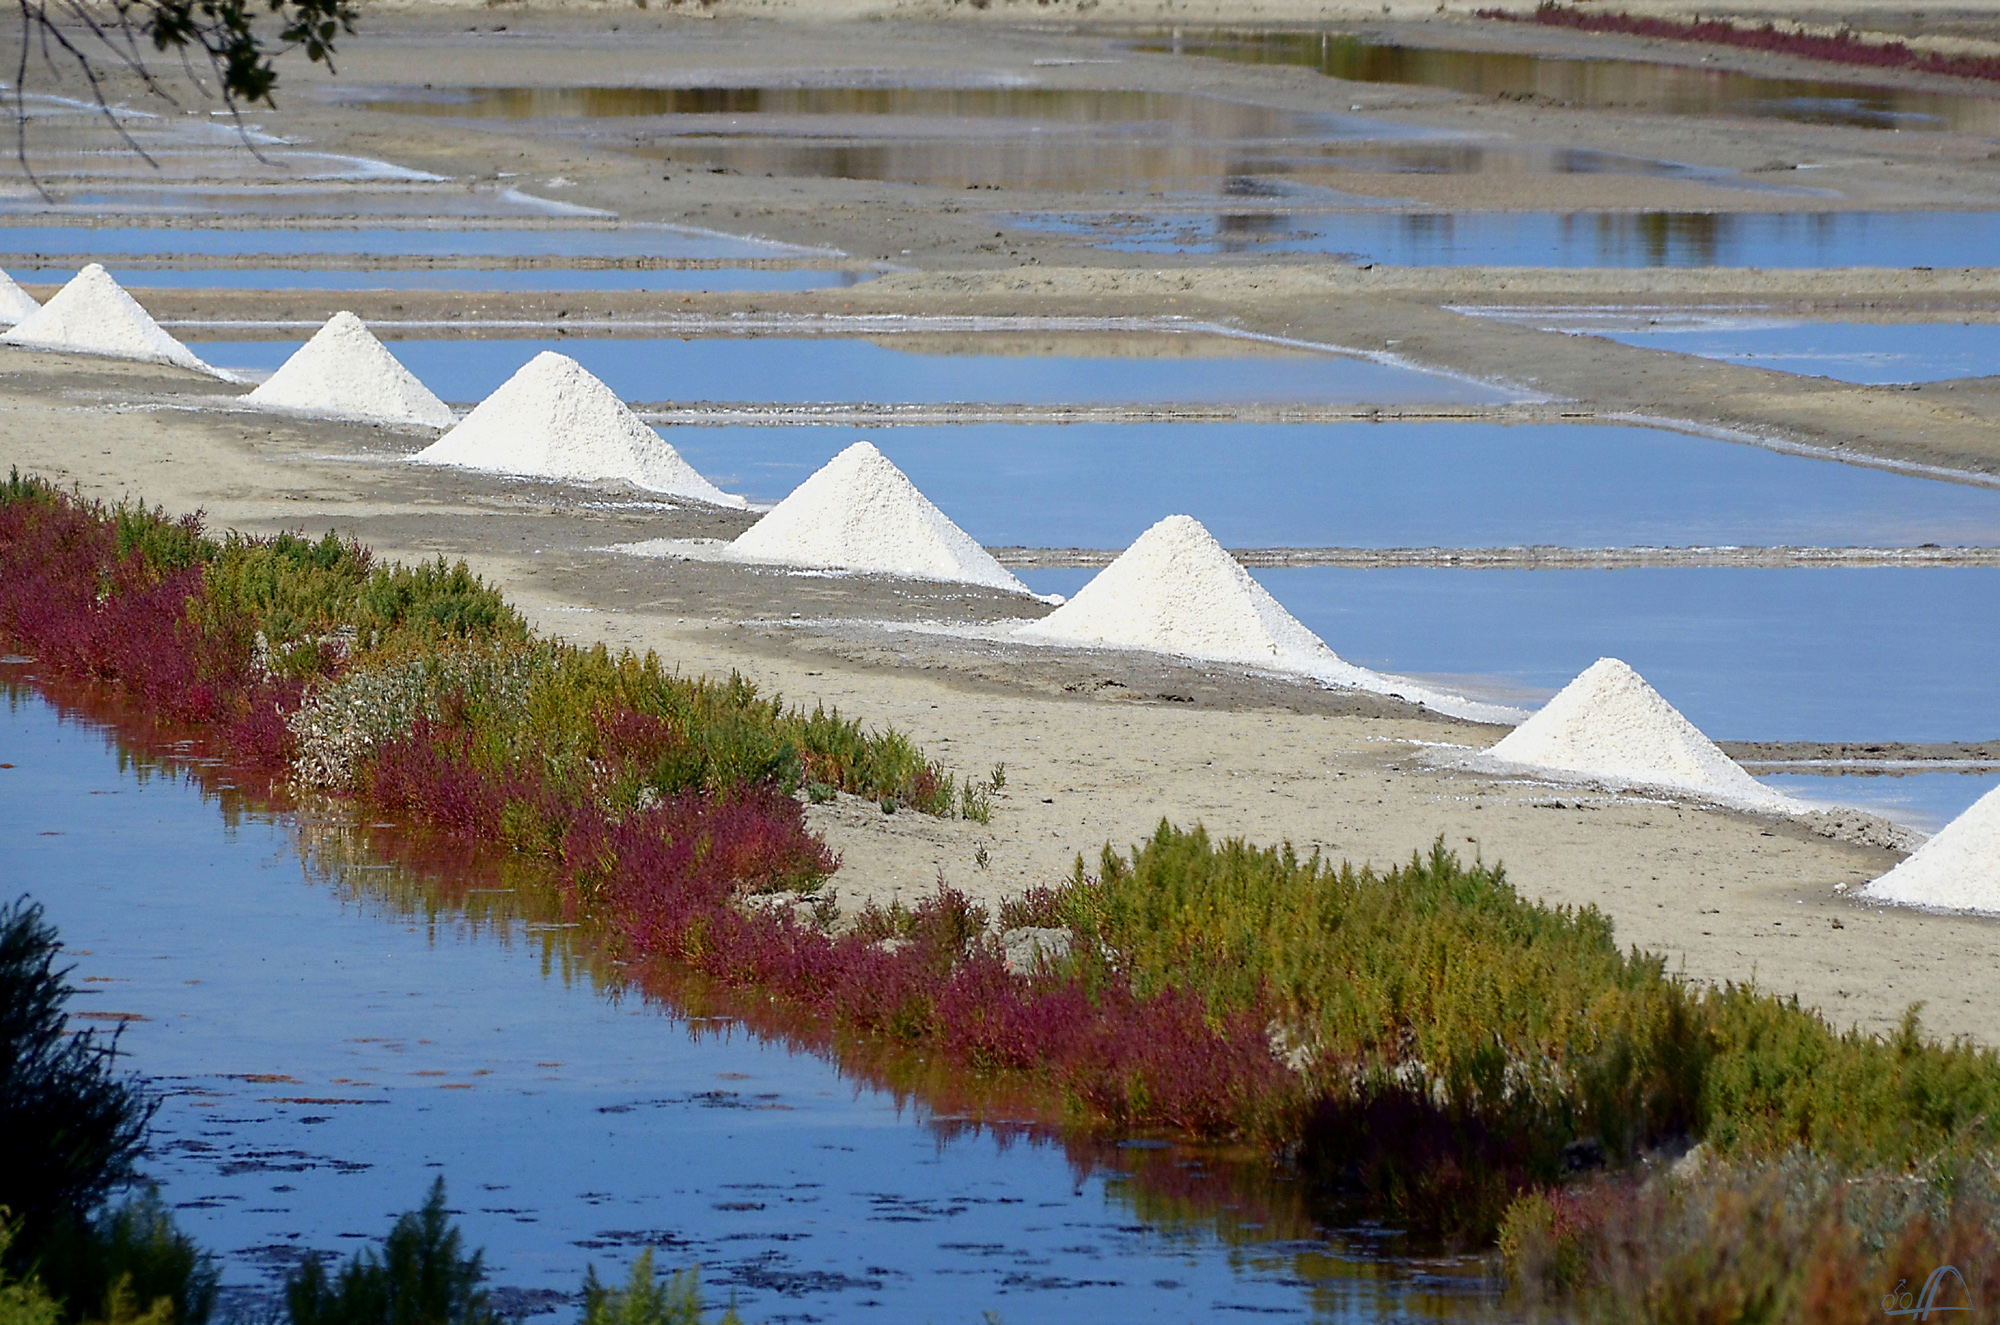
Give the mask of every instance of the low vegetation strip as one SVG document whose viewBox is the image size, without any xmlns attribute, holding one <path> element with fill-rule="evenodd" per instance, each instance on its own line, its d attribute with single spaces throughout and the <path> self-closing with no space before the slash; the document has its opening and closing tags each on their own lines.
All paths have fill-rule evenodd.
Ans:
<svg viewBox="0 0 2000 1325">
<path fill-rule="evenodd" d="M 505 844 L 548 863 L 567 907 L 596 924 L 617 951 L 796 1009 L 841 1042 L 911 1050 L 960 1074 L 1034 1086 L 1078 1124 L 1256 1141 L 1370 1205 L 1475 1241 L 1505 1233 L 1522 1281 L 1572 1295 L 1604 1288 L 1612 1247 L 1634 1221 L 1783 1215 L 1795 1187 L 1753 1176 L 1807 1163 L 1858 1192 L 1900 1182 L 1933 1196 L 1989 1160 L 2000 1124 L 2000 1056 L 1923 1036 L 1913 1010 L 1895 1037 L 1834 1032 L 1816 1013 L 1748 987 L 1702 988 L 1673 975 L 1658 956 L 1620 949 L 1604 915 L 1526 901 L 1499 869 L 1442 850 L 1382 872 L 1161 825 L 1153 837 L 988 914 L 946 887 L 920 904 L 839 917 L 823 886 L 838 863 L 805 825 L 802 803 L 834 786 L 936 812 L 968 809 L 967 792 L 900 737 L 761 697 L 746 682 L 680 678 L 653 659 L 544 642 L 463 566 L 381 566 L 340 540 L 209 538 L 196 520 L 87 505 L 18 477 L 0 491 L 0 641 L 54 673 L 118 684 L 163 716 L 208 727 L 243 757 L 449 835 Z M 1655 1161 L 1692 1147 L 1713 1166 L 1711 1215 Z M 1773 1252 L 1757 1292 L 1801 1269 Z M 1923 1229 L 1969 1218 L 1931 1202 Z"/>
<path fill-rule="evenodd" d="M 1741 26 L 1729 19 L 1694 19 L 1689 21 L 1591 9 L 1545 2 L 1527 14 L 1494 8 L 1477 11 L 1479 17 L 1598 32 L 1721 45 L 1865 67 L 1895 69 L 1991 81 L 2000 79 L 2000 57 L 1956 54 L 1914 49 L 1902 41 L 1870 42 L 1845 28 L 1829 33 L 1814 33 L 1766 22 L 1761 26 Z"/>
</svg>

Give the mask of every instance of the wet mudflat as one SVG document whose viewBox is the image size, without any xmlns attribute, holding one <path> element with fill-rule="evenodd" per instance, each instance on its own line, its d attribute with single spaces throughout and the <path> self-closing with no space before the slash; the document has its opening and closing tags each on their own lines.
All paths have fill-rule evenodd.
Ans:
<svg viewBox="0 0 2000 1325">
<path fill-rule="evenodd" d="M 251 802 L 227 768 L 135 745 L 38 697 L 13 664 L 0 729 L 0 822 L 11 848 L 0 861 L 0 889 L 40 899 L 67 942 L 85 1024 L 124 1026 L 129 1063 L 168 1092 L 148 1169 L 185 1230 L 219 1253 L 233 1305 L 255 1311 L 306 1250 L 350 1253 L 443 1174 L 471 1246 L 483 1246 L 506 1310 L 566 1313 L 586 1265 L 620 1269 L 648 1245 L 669 1264 L 700 1263 L 713 1300 L 734 1293 L 749 1320 L 976 1320 L 985 1309 L 1009 1319 L 1197 1320 L 1240 1311 L 1342 1321 L 1491 1319 L 1495 1287 L 1476 1262 L 1411 1255 L 1391 1232 L 1339 1225 L 1263 1164 L 1149 1143 L 1051 1143 L 1015 1126 L 982 1127 L 890 1092 L 723 1018 L 692 1016 L 630 988 L 614 997 L 575 932 L 547 922 L 527 873 L 456 862 L 408 871 L 370 848 L 396 840 L 392 829 L 274 815 Z"/>
<path fill-rule="evenodd" d="M 1926 741 L 1991 739 L 2000 713 L 2000 674 L 1989 661 L 2000 652 L 2000 568 L 1855 569 L 1655 568 L 1620 570 L 1478 570 L 1312 567 L 1251 572 L 1281 603 L 1348 661 L 1395 673 L 1446 679 L 1479 697 L 1538 703 L 1600 657 L 1613 655 L 1633 665 L 1700 729 L 1717 739 Z M 1036 592 L 1074 593 L 1089 571 L 1021 571 Z"/>
<path fill-rule="evenodd" d="M 1657 429 L 1620 425 L 1418 422 L 1285 424 L 1177 422 L 1044 425 L 985 424 L 891 427 L 669 427 L 663 433 L 710 480 L 757 503 L 775 502 L 846 445 L 865 436 L 897 463 L 932 500 L 987 546 L 1115 549 L 1168 513 L 1191 513 L 1228 547 L 1388 547 L 1830 545 L 2000 544 L 2000 490 L 1940 482 Z"/>
<path fill-rule="evenodd" d="M 1144 205 L 1128 210 L 1017 215 L 1006 219 L 1023 229 L 1077 237 L 1112 251 L 1165 254 L 1325 254 L 1390 266 L 1511 266 L 1568 268 L 1713 267 L 1813 268 L 1871 267 L 1954 268 L 1990 266 L 2000 248 L 2000 213 L 1965 211 L 1648 212 L 1334 211 L 1274 205 L 1172 210 Z"/>
<path fill-rule="evenodd" d="M 1223 59 L 1237 63 L 1309 68 L 1343 81 L 1431 87 L 1587 109 L 1640 110 L 1665 114 L 1774 119 L 1799 123 L 1900 130 L 1951 130 L 1988 134 L 2000 126 L 2000 98 L 1870 85 L 1862 81 L 1768 77 L 1696 65 L 1409 45 L 1334 32 L 1181 29 L 1137 44 L 1139 50 Z"/>
</svg>

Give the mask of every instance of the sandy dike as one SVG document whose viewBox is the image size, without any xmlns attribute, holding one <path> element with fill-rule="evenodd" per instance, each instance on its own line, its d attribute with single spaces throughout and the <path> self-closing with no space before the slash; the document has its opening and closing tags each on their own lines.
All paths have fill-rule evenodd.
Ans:
<svg viewBox="0 0 2000 1325">
<path fill-rule="evenodd" d="M 961 774 L 1008 766 L 992 825 L 940 822 L 847 801 L 813 813 L 845 859 L 837 886 L 848 901 L 921 893 L 939 876 L 988 900 L 1062 875 L 1077 852 L 1138 839 L 1161 818 L 1383 863 L 1434 840 L 1502 862 L 1530 896 L 1606 909 L 1624 941 L 1664 951 L 1692 976 L 1795 992 L 1839 1023 L 1887 1030 L 1917 1000 L 1934 1030 L 2000 1043 L 2000 925 L 1865 908 L 1835 893 L 1879 875 L 1897 855 L 1738 815 L 1428 771 L 1414 742 L 1488 743 L 1498 735 L 1376 700 L 1129 657 L 962 645 L 894 627 L 933 617 L 995 622 L 1044 609 L 992 594 L 629 558 L 600 549 L 657 537 L 731 537 L 743 513 L 670 510 L 631 490 L 603 492 L 415 469 L 396 463 L 426 440 L 414 434 L 215 409 L 231 389 L 169 370 L 13 352 L 0 356 L 0 460 L 106 497 L 140 497 L 250 531 L 342 529 L 390 556 L 463 555 L 552 632 L 655 649 L 691 670 L 739 669 L 784 694 L 904 727 Z M 1060 233 L 1002 230 L 996 213 L 1130 205 L 1132 200 L 1010 187 L 984 191 L 710 171 L 648 156 L 634 126 L 469 122 L 367 111 L 342 95 L 367 85 L 724 85 L 857 79 L 1180 90 L 1288 109 L 1377 112 L 1407 123 L 1651 156 L 1788 182 L 1806 164 L 1817 196 L 1643 176 L 1341 175 L 1339 189 L 1428 206 L 1791 210 L 2000 206 L 2000 165 L 1987 138 L 1580 110 L 1132 52 L 1105 32 L 1075 30 L 1072 6 L 1036 7 L 1037 27 L 995 21 L 1025 9 L 1000 0 L 970 23 L 830 22 L 831 4 L 785 23 L 606 5 L 371 8 L 362 35 L 343 45 L 340 83 L 288 62 L 282 107 L 255 120 L 315 151 L 353 153 L 445 177 L 387 190 L 293 182 L 247 161 L 228 223 L 365 224 L 369 215 L 498 215 L 508 187 L 640 220 L 746 231 L 910 269 L 868 286 L 798 295 L 509 295 L 143 292 L 149 310 L 199 345 L 205 319 L 209 336 L 302 335 L 341 306 L 374 320 L 443 321 L 472 336 L 510 319 L 612 335 L 672 316 L 900 313 L 1185 316 L 1370 349 L 1541 389 L 1549 416 L 1667 415 L 1756 440 L 2000 474 L 2000 386 L 1992 378 L 1908 391 L 1844 387 L 1525 329 L 1447 311 L 1460 303 L 1717 303 L 1888 320 L 2000 318 L 2000 282 L 1987 272 L 1728 272 L 1360 271 L 1326 259 L 1166 259 L 1096 250 Z M 1700 50 L 1443 18 L 1407 22 L 1369 9 L 1371 29 L 1402 40 L 1702 62 Z M 1947 88 L 1947 83 L 1719 51 L 1704 66 Z M 164 189 L 229 163 L 163 155 L 158 174 L 111 156 L 64 160 Z M 104 146 L 80 118 L 37 129 L 46 148 Z M 1948 21 L 1969 42 L 2000 26 L 1976 15 Z M 65 174 L 55 192 L 103 187 Z"/>
<path fill-rule="evenodd" d="M 632 490 L 602 492 L 416 469 L 395 462 L 421 445 L 416 434 L 210 409 L 229 389 L 168 370 L 9 353 L 0 382 L 0 465 L 17 465 L 106 498 L 141 495 L 175 510 L 205 507 L 216 527 L 342 529 L 392 557 L 462 556 L 501 585 L 541 628 L 575 639 L 654 649 L 689 670 L 739 669 L 797 703 L 820 701 L 906 729 L 956 770 L 982 775 L 1002 761 L 1008 770 L 991 825 L 892 815 L 849 797 L 812 814 L 845 859 L 836 883 L 846 901 L 922 894 L 938 876 L 988 901 L 1065 873 L 1076 852 L 1139 839 L 1162 817 L 1268 843 L 1286 839 L 1354 860 L 1398 861 L 1442 835 L 1456 850 L 1503 862 L 1529 896 L 1606 909 L 1624 941 L 1664 951 L 1690 975 L 1796 992 L 1840 1023 L 1888 1029 L 1910 1001 L 1925 1000 L 1934 1030 L 2000 1043 L 2000 925 L 1862 907 L 1840 896 L 1893 864 L 1894 852 L 1820 838 L 1792 824 L 1657 802 L 1512 784 L 1420 767 L 1415 742 L 1490 743 L 1498 731 L 1436 719 L 1385 701 L 1113 656 L 930 647 L 920 637 L 824 620 L 997 619 L 1045 610 L 996 593 L 778 575 L 735 566 L 642 561 L 598 549 L 650 537 L 729 536 L 747 517 L 738 512 L 664 510 Z"/>
</svg>

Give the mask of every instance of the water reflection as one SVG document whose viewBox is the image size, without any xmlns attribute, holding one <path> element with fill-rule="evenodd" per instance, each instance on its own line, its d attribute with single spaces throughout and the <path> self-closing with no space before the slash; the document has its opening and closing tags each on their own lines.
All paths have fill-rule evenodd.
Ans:
<svg viewBox="0 0 2000 1325">
<path fill-rule="evenodd" d="M 1227 212 L 1145 208 L 1112 212 L 1040 213 L 1009 218 L 1019 228 L 1067 234 L 1111 250 L 1151 253 L 1324 253 L 1376 264 L 1406 266 L 1897 268 L 1989 267 L 2000 250 L 2000 213 L 1968 211 L 1856 212 L 1587 212 L 1565 213 L 1332 211 L 1301 209 Z"/>
<path fill-rule="evenodd" d="M 1240 63 L 1306 67 L 1346 81 L 1439 87 L 1491 97 L 1525 98 L 1590 109 L 1637 109 L 1671 114 L 1773 118 L 1797 122 L 1891 129 L 1946 129 L 1977 133 L 2000 131 L 2000 100 L 1986 96 L 1924 92 L 1842 81 L 1770 78 L 1692 65 L 1431 48 L 1380 42 L 1349 34 L 1220 30 L 1197 32 L 1178 30 L 1168 39 L 1142 42 L 1139 50 L 1219 58 Z"/>
<path fill-rule="evenodd" d="M 505 1312 L 567 1311 L 586 1262 L 618 1268 L 645 1246 L 663 1246 L 668 1263 L 699 1262 L 714 1297 L 737 1294 L 749 1320 L 970 1319 L 986 1308 L 1008 1317 L 1133 1321 L 1245 1311 L 1345 1320 L 1460 1320 L 1490 1314 L 1494 1288 L 1476 1261 L 1418 1254 L 1389 1230 L 1353 1228 L 1256 1155 L 1054 1135 L 1052 1101 L 939 1071 L 876 1046 L 837 1043 L 827 1029 L 613 960 L 564 915 L 529 864 L 446 849 L 401 829 L 312 808 L 275 813 L 265 786 L 90 691 L 34 685 L 31 667 L 9 664 L 0 739 L 14 768 L 0 771 L 0 894 L 33 888 L 77 960 L 83 1010 L 127 1015 L 129 1061 L 168 1089 L 148 1167 L 185 1228 L 221 1254 L 230 1307 L 255 1315 L 305 1249 L 347 1251 L 412 1202 L 434 1170 L 446 1176 L 471 1244 L 486 1247 Z"/>
<path fill-rule="evenodd" d="M 1460 692 L 1539 702 L 1601 656 L 1618 656 L 1637 668 L 1699 727 L 1716 739 L 1768 741 L 1980 741 L 2000 729 L 2000 672 L 1989 660 L 2000 653 L 2000 568 L 1771 569 L 1724 567 L 1596 570 L 1368 569 L 1317 567 L 1251 571 L 1273 596 L 1350 662 L 1403 675 L 1449 677 Z M 1019 571 L 1035 592 L 1073 594 L 1089 576 L 1088 570 Z"/>
<path fill-rule="evenodd" d="M 1376 201 L 1341 193 L 1342 173 L 1481 174 L 1627 174 L 1692 180 L 1760 190 L 1775 186 L 1722 171 L 1583 148 L 1498 142 L 1347 114 L 1295 111 L 1206 96 L 1125 90 L 1006 87 L 823 87 L 669 87 L 393 89 L 349 91 L 371 109 L 402 114 L 539 122 L 558 127 L 588 122 L 593 143 L 620 142 L 630 150 L 694 168 L 796 177 L 860 179 L 964 189 L 1148 190 L 1359 203 Z M 644 125 L 618 128 L 619 120 L 646 120 Z"/>
</svg>

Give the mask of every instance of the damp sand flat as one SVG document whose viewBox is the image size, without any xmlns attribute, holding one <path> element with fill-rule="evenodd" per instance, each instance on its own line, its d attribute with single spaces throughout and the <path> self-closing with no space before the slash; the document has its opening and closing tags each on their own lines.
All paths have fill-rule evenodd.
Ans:
<svg viewBox="0 0 2000 1325">
<path fill-rule="evenodd" d="M 1401 674 L 1449 678 L 1486 698 L 1538 703 L 1601 656 L 1619 657 L 1638 670 L 1706 733 L 1719 740 L 1988 740 L 2000 727 L 2000 608 L 2000 568 L 1832 569 L 1665 568 L 1597 571 L 1312 568 L 1252 571 L 1276 599 L 1350 663 Z M 1074 593 L 1089 571 L 1017 571 L 1036 593 Z"/>
<path fill-rule="evenodd" d="M 700 1263 L 713 1302 L 735 1293 L 747 1320 L 968 1319 L 989 1308 L 1006 1317 L 1146 1322 L 1246 1312 L 1347 1320 L 1466 1319 L 1491 1289 L 1464 1263 L 1395 1261 L 1382 1242 L 1240 1226 L 1262 1216 L 1193 1207 L 1191 1222 L 1161 1226 L 1138 1214 L 1119 1167 L 1179 1160 L 1173 1152 L 1103 1150 L 1077 1172 L 1058 1146 L 997 1144 L 723 1022 L 689 1022 L 636 996 L 610 1002 L 573 966 L 562 934 L 510 919 L 505 899 L 481 898 L 501 918 L 473 927 L 409 876 L 332 837 L 306 865 L 291 830 L 235 800 L 220 807 L 184 778 L 125 763 L 103 730 L 66 722 L 18 686 L 0 723 L 12 770 L 0 770 L 0 821 L 13 848 L 0 861 L 0 890 L 34 890 L 78 963 L 75 1011 L 126 1027 L 123 1062 L 169 1091 L 145 1168 L 188 1233 L 218 1254 L 232 1302 L 259 1310 L 303 1251 L 353 1252 L 442 1174 L 471 1247 L 483 1247 L 504 1309 L 569 1313 L 586 1264 L 616 1276 L 645 1245 L 660 1245 L 663 1266 Z"/>
<path fill-rule="evenodd" d="M 1064 404 L 1199 403 L 1477 403 L 1519 398 L 1517 393 L 1459 378 L 1340 355 L 1273 348 L 1225 338 L 1162 333 L 1145 339 L 1155 352 L 1097 353 L 1088 336 L 1009 338 L 712 336 L 690 339 L 394 340 L 396 356 L 447 401 L 474 402 L 485 397 L 523 363 L 547 349 L 570 355 L 630 402 L 839 403 L 843 402 Z M 211 361 L 252 372 L 275 370 L 300 342 L 206 342 L 201 349 Z"/>
<path fill-rule="evenodd" d="M 1411 211 L 1345 212 L 1246 206 L 1238 208 L 1035 214 L 1010 218 L 1020 228 L 1070 235 L 1111 250 L 1139 253 L 1320 253 L 1389 266 L 1846 268 L 1964 268 L 1992 266 L 2000 249 L 2000 213 L 1972 211 L 1848 212 L 1475 212 Z"/>
<path fill-rule="evenodd" d="M 1005 424 L 893 427 L 673 427 L 664 432 L 700 473 L 757 503 L 774 503 L 839 450 L 863 436 L 874 442 L 938 505 L 987 546 L 1121 549 L 1163 514 L 1190 513 L 1229 547 L 1379 547 L 1829 545 L 2000 545 L 2000 491 L 1799 457 L 1662 430 L 1629 426 L 1460 423 L 1247 424 L 1187 422 L 1036 426 Z"/>
</svg>

